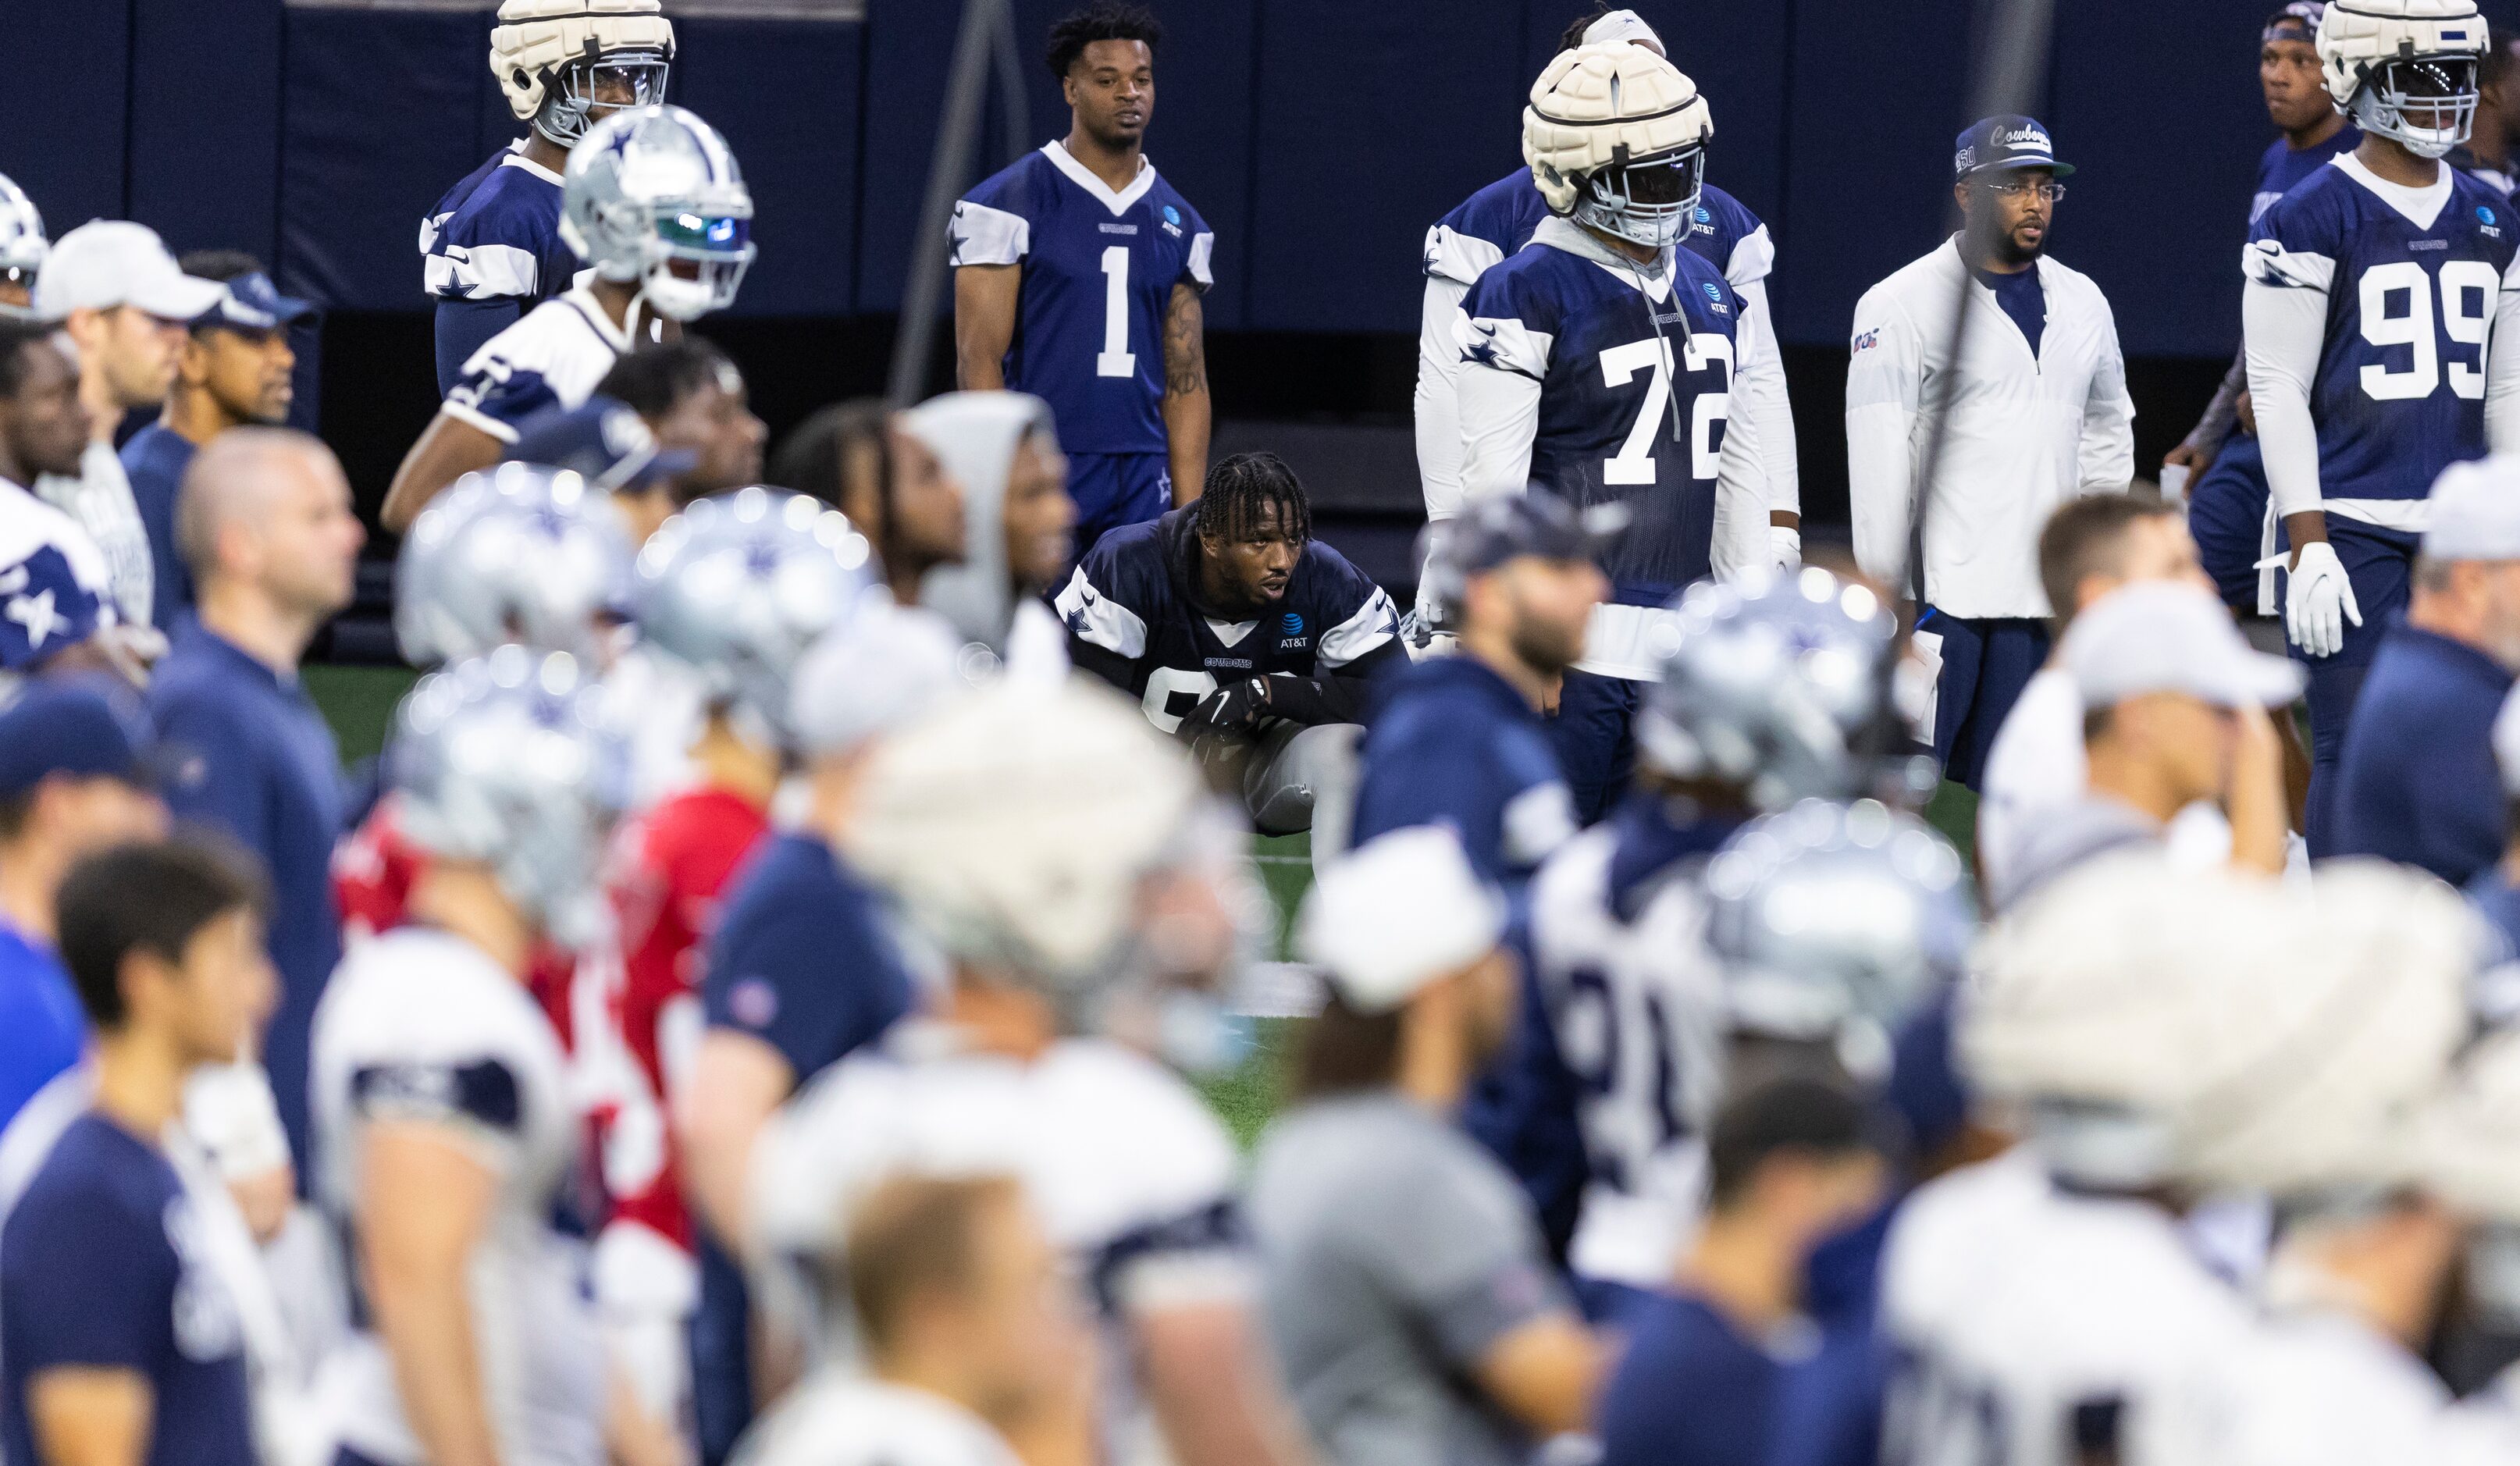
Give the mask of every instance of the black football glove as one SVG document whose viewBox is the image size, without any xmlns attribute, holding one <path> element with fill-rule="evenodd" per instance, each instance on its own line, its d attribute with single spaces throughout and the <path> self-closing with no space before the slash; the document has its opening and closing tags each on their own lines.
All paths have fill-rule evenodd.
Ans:
<svg viewBox="0 0 2520 1466">
<path fill-rule="evenodd" d="M 1185 721 L 1185 728 L 1207 728 L 1249 733 L 1264 719 L 1270 716 L 1270 678 L 1252 676 L 1222 687 L 1200 701 Z"/>
</svg>

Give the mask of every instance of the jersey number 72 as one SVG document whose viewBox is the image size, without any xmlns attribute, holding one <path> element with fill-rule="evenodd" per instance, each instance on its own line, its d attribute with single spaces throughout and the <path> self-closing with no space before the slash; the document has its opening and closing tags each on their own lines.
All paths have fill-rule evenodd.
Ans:
<svg viewBox="0 0 2520 1466">
<path fill-rule="evenodd" d="M 1598 358 L 1606 387 L 1625 387 L 1641 369 L 1652 371 L 1638 416 L 1615 456 L 1603 461 L 1602 483 L 1609 485 L 1651 485 L 1656 482 L 1657 465 L 1653 452 L 1654 436 L 1670 408 L 1673 359 L 1669 339 L 1658 335 L 1601 351 Z M 1734 362 L 1733 342 L 1721 334 L 1692 333 L 1685 336 L 1682 357 L 1688 371 L 1696 372 L 1719 360 L 1724 365 L 1725 390 L 1697 392 L 1693 400 L 1690 425 L 1691 478 L 1715 477 L 1721 445 L 1720 425 L 1729 422 L 1729 388 Z"/>
</svg>

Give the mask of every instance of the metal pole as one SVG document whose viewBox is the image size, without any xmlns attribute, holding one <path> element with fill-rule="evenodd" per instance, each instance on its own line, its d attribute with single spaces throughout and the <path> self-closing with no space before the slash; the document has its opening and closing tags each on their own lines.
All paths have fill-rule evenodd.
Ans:
<svg viewBox="0 0 2520 1466">
<path fill-rule="evenodd" d="M 1027 89 L 1024 80 L 1024 65 L 1019 51 L 1013 17 L 1010 10 L 995 30 L 993 54 L 1001 99 L 1006 111 L 1006 162 L 1011 164 L 1020 158 L 1035 146 L 1030 141 Z"/>
<path fill-rule="evenodd" d="M 1012 28 L 1004 0 L 966 0 L 948 90 L 903 300 L 886 397 L 895 410 L 913 405 L 923 395 L 927 364 L 948 269 L 947 231 L 954 205 L 968 175 L 973 147 L 982 118 L 995 30 Z"/>
</svg>

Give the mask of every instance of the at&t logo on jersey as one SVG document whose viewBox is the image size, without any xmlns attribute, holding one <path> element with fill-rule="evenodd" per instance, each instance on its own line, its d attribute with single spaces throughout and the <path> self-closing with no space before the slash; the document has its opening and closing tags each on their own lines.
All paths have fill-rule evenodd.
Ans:
<svg viewBox="0 0 2520 1466">
<path fill-rule="evenodd" d="M 1163 218 L 1162 227 L 1167 234 L 1175 238 L 1181 238 L 1180 213 L 1173 205 L 1167 204 L 1162 207 Z"/>
<path fill-rule="evenodd" d="M 1300 650 L 1305 642 L 1305 623 L 1302 615 L 1289 610 L 1282 616 L 1280 650 Z"/>
<path fill-rule="evenodd" d="M 1729 314 L 1729 307 L 1725 299 L 1724 288 L 1712 281 L 1702 282 L 1702 287 L 1715 312 L 1719 314 Z"/>
<path fill-rule="evenodd" d="M 2480 204 L 2475 211 L 2479 222 L 2480 233 L 2489 238 L 2500 239 L 2502 231 L 2495 222 L 2495 216 L 2490 206 Z"/>
</svg>

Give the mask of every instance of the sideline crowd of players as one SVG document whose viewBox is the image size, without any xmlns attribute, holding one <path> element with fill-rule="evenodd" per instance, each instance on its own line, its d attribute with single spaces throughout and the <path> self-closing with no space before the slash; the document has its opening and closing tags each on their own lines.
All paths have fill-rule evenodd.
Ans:
<svg viewBox="0 0 2520 1466">
<path fill-rule="evenodd" d="M 1709 174 L 1712 105 L 1634 11 L 1580 17 L 1527 96 L 1519 169 L 1428 229 L 1417 428 L 1429 526 L 1412 609 L 1318 539 L 1298 476 L 1266 452 L 1211 463 L 1201 313 L 1215 237 L 1145 157 L 1160 26 L 1103 0 L 1050 32 L 1072 129 L 966 195 L 950 225 L 960 388 L 904 411 L 839 403 L 768 447 L 737 365 L 688 327 L 735 300 L 754 256 L 751 198 L 727 141 L 666 96 L 677 39 L 654 0 L 504 0 L 490 65 L 525 135 L 449 190 L 420 231 L 443 402 L 392 478 L 396 642 L 423 675 L 355 788 L 297 669 L 350 592 L 363 535 L 338 463 L 286 421 L 298 301 L 233 250 L 173 256 L 144 225 L 99 220 L 48 243 L 31 200 L 0 181 L 0 1460 L 232 1466 L 1066 1466 L 1084 1461 L 2101 1466 L 2520 1462 L 2520 379 L 2494 341 L 2520 307 L 2520 52 L 2461 0 L 2294 0 L 2263 26 L 2260 70 L 2274 124 L 2241 263 L 2246 347 L 2157 493 L 2138 488 L 2125 367 L 2101 288 L 2047 252 L 2070 167 L 2034 118 L 1988 117 L 1956 140 L 1952 187 L 1966 227 L 1864 295 L 1849 339 L 1852 561 L 1805 564 L 1793 425 L 1766 286 L 1778 244 Z M 1248 1056 L 1241 979 L 1274 926 L 1248 859 L 1249 835 L 1311 832 L 1316 876 L 1292 933 L 1321 1003 L 1293 1040 L 1287 1101 L 1247 1162 L 1193 1085 Z M 1974 867 L 1917 813 L 1945 779 L 1983 791 Z"/>
</svg>

